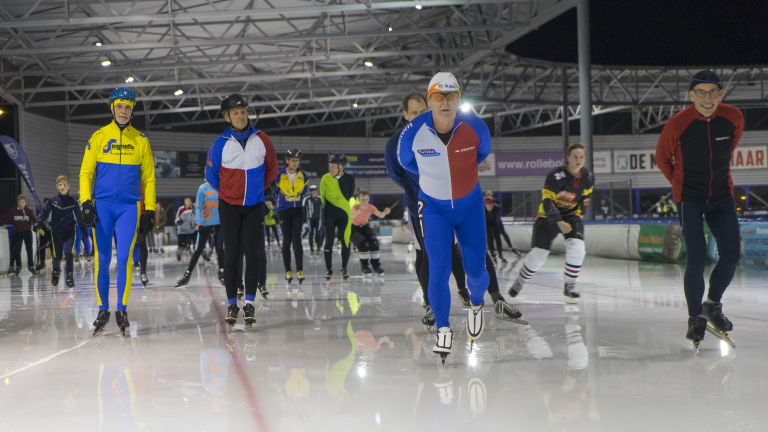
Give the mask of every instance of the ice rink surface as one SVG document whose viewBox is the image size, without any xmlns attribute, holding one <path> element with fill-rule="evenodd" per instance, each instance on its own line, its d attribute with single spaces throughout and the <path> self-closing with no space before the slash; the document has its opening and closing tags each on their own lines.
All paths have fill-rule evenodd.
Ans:
<svg viewBox="0 0 768 432">
<path fill-rule="evenodd" d="M 77 271 L 75 289 L 50 286 L 50 265 L 41 276 L 0 277 L 0 431 L 381 431 L 718 431 L 765 430 L 768 419 L 768 321 L 765 271 L 740 267 L 723 300 L 725 313 L 734 323 L 735 350 L 708 333 L 697 355 L 685 338 L 687 316 L 682 286 L 683 266 L 592 258 L 585 259 L 580 286 L 582 302 L 566 307 L 562 295 L 563 256 L 553 256 L 513 302 L 531 324 L 526 326 L 495 320 L 491 307 L 485 306 L 486 330 L 474 346 L 466 342 L 465 313 L 454 291 L 451 321 L 455 334 L 454 349 L 443 368 L 431 350 L 435 339 L 421 324 L 421 295 L 413 270 L 414 251 L 383 241 L 384 278 L 363 279 L 354 253 L 350 262 L 351 282 L 325 281 L 322 258 L 305 256 L 306 282 L 286 287 L 279 250 L 269 249 L 269 300 L 258 300 L 256 327 L 245 332 L 241 319 L 229 336 L 221 320 L 226 312 L 226 295 L 211 264 L 199 264 L 188 287 L 173 288 L 187 264 L 171 255 L 150 257 L 150 284 L 144 289 L 135 274 L 129 305 L 130 335 L 120 336 L 113 317 L 104 336 L 93 339 L 91 325 L 97 312 L 92 267 Z M 511 260 L 497 268 L 504 295 L 522 262 Z M 336 275 L 341 261 L 337 253 L 334 258 Z"/>
</svg>

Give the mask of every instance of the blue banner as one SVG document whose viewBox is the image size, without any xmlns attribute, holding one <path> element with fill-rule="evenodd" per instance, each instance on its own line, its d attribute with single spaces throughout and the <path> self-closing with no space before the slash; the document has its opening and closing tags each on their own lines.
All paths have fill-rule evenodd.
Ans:
<svg viewBox="0 0 768 432">
<path fill-rule="evenodd" d="M 346 154 L 348 164 L 345 166 L 344 171 L 354 177 L 388 177 L 388 174 L 386 170 L 384 154 Z"/>
<path fill-rule="evenodd" d="M 42 203 L 36 193 L 30 165 L 23 149 L 15 140 L 7 136 L 0 135 L 0 142 L 3 146 L 6 152 L 16 165 L 20 172 L 25 182 L 32 193 L 38 208 L 42 208 Z"/>
</svg>

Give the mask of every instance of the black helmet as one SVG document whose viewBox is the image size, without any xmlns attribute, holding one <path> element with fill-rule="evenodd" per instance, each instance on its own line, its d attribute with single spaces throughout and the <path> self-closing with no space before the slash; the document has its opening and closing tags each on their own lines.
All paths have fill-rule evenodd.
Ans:
<svg viewBox="0 0 768 432">
<path fill-rule="evenodd" d="M 221 109 L 222 115 L 227 112 L 231 109 L 238 107 L 248 107 L 248 103 L 247 99 L 243 96 L 237 93 L 233 93 L 225 97 L 222 101 L 221 105 Z"/>
<path fill-rule="evenodd" d="M 329 156 L 329 163 L 334 163 L 344 165 L 347 163 L 347 159 L 345 155 L 337 153 L 338 154 L 333 154 Z"/>
<path fill-rule="evenodd" d="M 286 153 L 285 159 L 296 158 L 297 158 L 301 159 L 302 155 L 301 151 L 298 149 L 293 148 L 295 149 L 289 149 Z"/>
<path fill-rule="evenodd" d="M 311 185 L 309 188 L 310 191 L 315 190 L 317 190 L 317 186 L 315 185 Z"/>
</svg>

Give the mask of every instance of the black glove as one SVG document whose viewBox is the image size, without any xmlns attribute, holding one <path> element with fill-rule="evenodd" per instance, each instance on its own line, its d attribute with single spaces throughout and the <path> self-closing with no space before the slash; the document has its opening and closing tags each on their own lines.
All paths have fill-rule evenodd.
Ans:
<svg viewBox="0 0 768 432">
<path fill-rule="evenodd" d="M 94 208 L 91 200 L 86 200 L 82 205 L 82 216 L 83 224 L 87 227 L 94 227 L 99 221 L 98 216 Z"/>
<path fill-rule="evenodd" d="M 155 218 L 155 211 L 151 210 L 147 210 L 144 214 L 141 215 L 139 225 L 139 234 L 146 234 L 150 232 L 154 226 Z"/>
<path fill-rule="evenodd" d="M 184 223 L 183 220 L 179 219 L 176 220 L 176 225 L 179 226 L 180 226 Z"/>
</svg>

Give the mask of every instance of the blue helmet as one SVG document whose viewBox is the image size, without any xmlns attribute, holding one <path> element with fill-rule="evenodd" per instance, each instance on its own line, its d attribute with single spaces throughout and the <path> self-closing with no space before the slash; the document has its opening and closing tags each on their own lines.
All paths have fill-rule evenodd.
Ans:
<svg viewBox="0 0 768 432">
<path fill-rule="evenodd" d="M 129 88 L 121 87 L 122 88 L 117 88 L 110 93 L 109 104 L 110 108 L 112 107 L 115 101 L 120 100 L 127 100 L 131 102 L 131 106 L 135 105 L 136 99 L 135 94 Z"/>
</svg>

